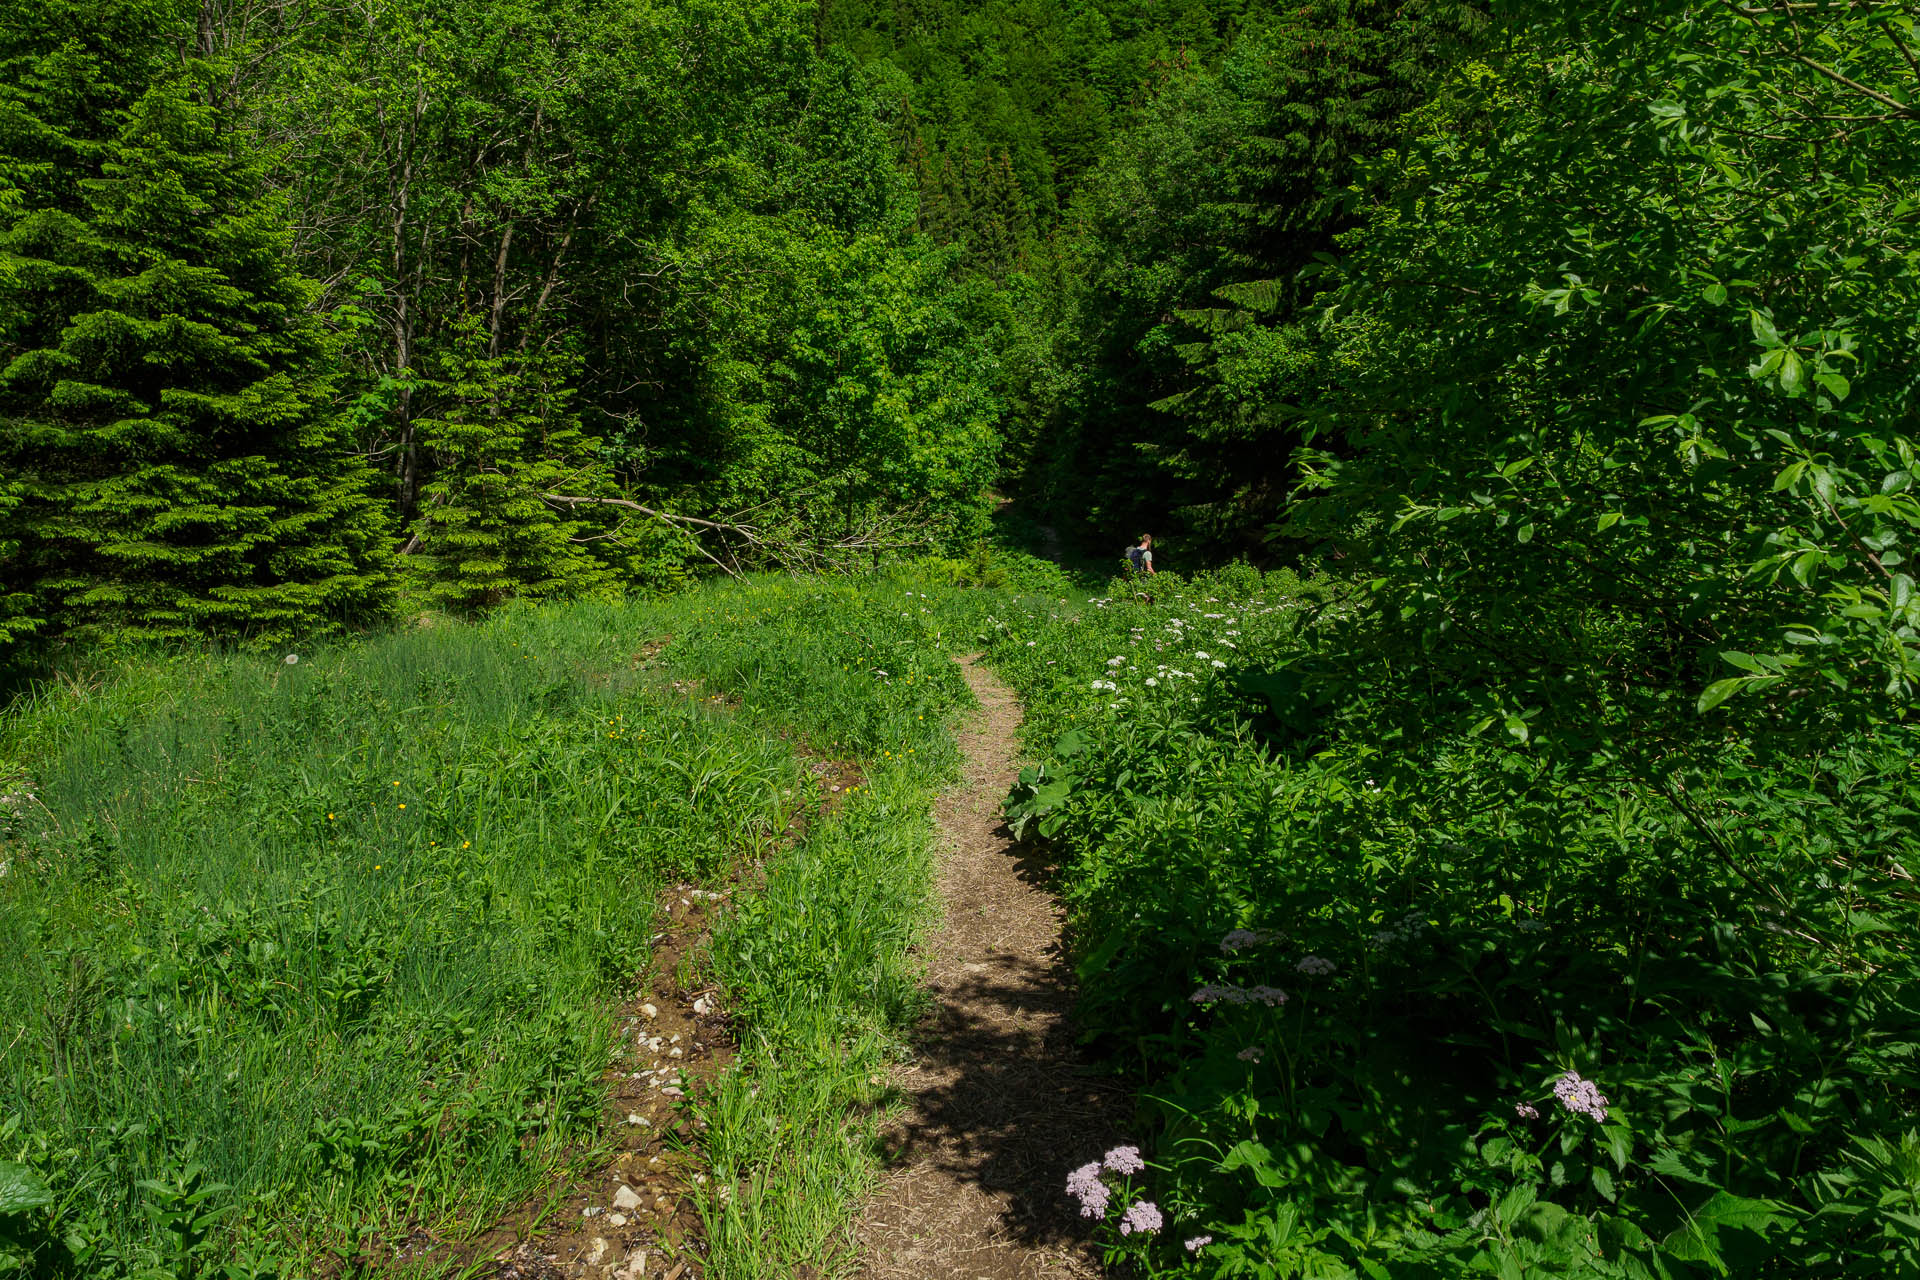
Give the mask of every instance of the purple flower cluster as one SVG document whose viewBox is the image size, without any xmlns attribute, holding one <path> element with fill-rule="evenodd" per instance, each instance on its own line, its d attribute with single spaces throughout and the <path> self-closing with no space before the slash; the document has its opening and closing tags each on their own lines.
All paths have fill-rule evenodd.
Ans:
<svg viewBox="0 0 1920 1280">
<path fill-rule="evenodd" d="M 1594 1082 L 1583 1079 L 1577 1072 L 1569 1071 L 1556 1080 L 1553 1087 L 1555 1097 L 1566 1110 L 1588 1116 L 1597 1121 L 1604 1121 L 1608 1114 L 1608 1099 L 1600 1094 Z"/>
<path fill-rule="evenodd" d="M 1539 1115 L 1538 1109 L 1528 1102 L 1521 1102 L 1515 1105 L 1516 1116 L 1521 1119 L 1528 1120 L 1538 1119 Z"/>
<path fill-rule="evenodd" d="M 1308 976 L 1326 976 L 1332 974 L 1337 966 L 1331 961 L 1315 955 L 1309 955 L 1302 958 L 1295 967 L 1298 972 Z"/>
<path fill-rule="evenodd" d="M 1219 945 L 1220 949 L 1223 953 L 1232 953 L 1277 939 L 1283 935 L 1277 931 L 1236 928 L 1225 935 Z"/>
<path fill-rule="evenodd" d="M 1147 1165 L 1137 1145 L 1120 1145 L 1107 1151 L 1101 1160 L 1090 1162 L 1073 1170 L 1066 1179 L 1066 1193 L 1079 1202 L 1081 1217 L 1104 1218 L 1111 1203 L 1112 1189 L 1104 1180 L 1103 1173 L 1109 1171 L 1128 1177 L 1145 1171 Z M 1161 1215 L 1156 1205 L 1144 1201 L 1129 1208 L 1123 1217 L 1120 1228 L 1122 1234 L 1158 1230 L 1161 1225 Z"/>
<path fill-rule="evenodd" d="M 1213 1237 L 1209 1234 L 1203 1234 L 1186 1239 L 1184 1243 L 1185 1250 L 1190 1253 L 1197 1253 L 1213 1241 Z"/>
<path fill-rule="evenodd" d="M 1074 1170 L 1067 1177 L 1066 1192 L 1080 1202 L 1082 1217 L 1104 1218 L 1111 1195 L 1110 1189 L 1100 1178 L 1102 1167 L 1100 1161 L 1093 1161 Z"/>
<path fill-rule="evenodd" d="M 1226 985 L 1210 984 L 1197 989 L 1188 999 L 1195 1004 L 1210 1004 L 1217 1003 L 1240 1004 L 1262 1003 L 1271 1007 L 1285 1004 L 1290 998 L 1287 992 L 1278 988 L 1264 985 L 1245 988 Z"/>
<path fill-rule="evenodd" d="M 1128 1235 L 1134 1232 L 1156 1232 L 1163 1226 L 1163 1218 L 1161 1212 L 1153 1202 L 1144 1200 L 1129 1206 L 1120 1223 L 1119 1228 L 1121 1235 Z"/>
</svg>

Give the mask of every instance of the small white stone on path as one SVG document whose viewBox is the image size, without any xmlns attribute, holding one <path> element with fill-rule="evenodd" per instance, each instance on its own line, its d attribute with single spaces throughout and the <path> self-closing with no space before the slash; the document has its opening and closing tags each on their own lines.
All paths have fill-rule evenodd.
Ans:
<svg viewBox="0 0 1920 1280">
<path fill-rule="evenodd" d="M 640 1196 L 626 1185 L 621 1185 L 616 1192 L 613 1201 L 615 1207 L 619 1209 L 637 1209 L 642 1203 Z"/>
</svg>

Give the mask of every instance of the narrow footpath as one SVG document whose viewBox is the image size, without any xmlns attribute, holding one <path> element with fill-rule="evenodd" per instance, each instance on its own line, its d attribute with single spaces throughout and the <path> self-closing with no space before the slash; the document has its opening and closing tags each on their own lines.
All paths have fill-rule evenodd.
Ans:
<svg viewBox="0 0 1920 1280">
<path fill-rule="evenodd" d="M 1124 1099 L 1085 1070 L 1069 1020 L 1074 986 L 1060 947 L 1060 909 L 1042 885 L 1042 866 L 1024 858 L 1004 829 L 999 806 L 1015 778 L 1020 707 L 1012 693 L 975 657 L 962 660 L 963 673 L 983 709 L 959 730 L 965 776 L 938 804 L 940 924 L 926 943 L 929 989 L 936 1004 L 914 1035 L 915 1059 L 896 1075 L 910 1108 L 885 1136 L 895 1161 L 858 1227 L 866 1280 L 1019 1280 L 1099 1276 L 1086 1224 L 1075 1216 L 1063 1190 L 1066 1173 L 1110 1145 Z"/>
</svg>

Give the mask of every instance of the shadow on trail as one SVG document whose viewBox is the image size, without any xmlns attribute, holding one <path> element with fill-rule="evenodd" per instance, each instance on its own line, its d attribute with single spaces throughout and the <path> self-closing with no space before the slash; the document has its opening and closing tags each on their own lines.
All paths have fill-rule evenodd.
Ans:
<svg viewBox="0 0 1920 1280">
<path fill-rule="evenodd" d="M 927 987 L 936 1002 L 913 1036 L 917 1063 L 906 1081 L 917 1107 L 884 1134 L 887 1157 L 940 1171 L 1010 1201 L 1002 1223 L 1003 1238 L 1030 1246 L 1073 1249 L 1089 1240 L 1090 1228 L 1063 1190 L 1069 1169 L 1094 1158 L 1118 1139 L 1117 1123 L 1128 1099 L 1116 1082 L 1093 1073 L 1077 1045 L 1071 1015 L 1075 980 L 1056 943 L 1042 959 L 996 950 L 933 979 Z M 999 856 L 1018 860 L 1015 870 L 1023 881 L 1044 889 L 1048 878 L 1044 861 L 1021 853 L 1009 840 Z"/>
</svg>

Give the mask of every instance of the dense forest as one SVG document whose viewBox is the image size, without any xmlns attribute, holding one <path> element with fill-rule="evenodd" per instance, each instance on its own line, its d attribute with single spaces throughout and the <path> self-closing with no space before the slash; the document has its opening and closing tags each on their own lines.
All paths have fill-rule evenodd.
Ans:
<svg viewBox="0 0 1920 1280">
<path fill-rule="evenodd" d="M 1388 140 L 1483 21 L 1466 8 L 1331 5 L 1272 15 L 1256 3 L 564 5 L 560 7 L 35 2 L 11 8 L 4 31 L 4 556 L 9 644 L 212 635 L 263 644 L 362 625 L 419 604 L 473 611 L 507 600 L 668 589 L 706 571 L 851 561 L 978 541 L 994 484 L 1107 554 L 1144 519 L 1190 536 L 1189 561 L 1235 550 L 1271 561 L 1266 528 L 1296 478 L 1293 432 L 1222 426 L 1186 367 L 1217 288 L 1293 275 L 1340 232 L 1353 163 Z"/>
<path fill-rule="evenodd" d="M 1920 1275 L 1920 969 L 1914 960 L 1920 600 L 1906 550 L 1920 524 L 1920 3 L 1876 0 L 16 0 L 0 11 L 0 669 L 23 709 L 0 741 L 0 941 L 36 959 L 0 980 L 0 1005 L 34 1019 L 0 1058 L 0 1275 L 159 1275 L 156 1246 L 82 1212 L 103 1186 L 240 1187 L 221 1222 L 161 1206 L 179 1277 L 232 1240 L 379 1274 L 369 1240 L 455 1206 L 510 1204 L 590 1125 L 595 1070 L 570 994 L 631 976 L 647 936 L 598 896 L 619 859 L 601 739 L 655 732 L 666 764 L 618 764 L 684 810 L 646 819 L 645 884 L 713 874 L 805 781 L 751 731 L 620 698 L 656 660 L 774 734 L 821 738 L 882 780 L 819 838 L 837 861 L 786 864 L 718 945 L 763 1073 L 710 1115 L 715 1134 L 783 1134 L 779 1159 L 738 1138 L 740 1201 L 708 1204 L 716 1276 L 835 1271 L 834 1231 L 752 1208 L 805 1201 L 836 1224 L 864 1175 L 789 1154 L 842 1148 L 903 1017 L 919 853 L 898 818 L 932 803 L 904 755 L 953 764 L 943 719 L 969 702 L 948 655 L 982 648 L 1027 705 L 1030 769 L 1007 808 L 1064 901 L 1086 1043 L 1135 1100 L 1141 1152 L 1074 1174 L 1116 1274 L 1424 1276 Z M 85 1052 L 169 1080 L 178 1047 L 136 1029 L 170 1000 L 208 1010 L 197 1034 L 242 1018 L 261 1071 L 288 1045 L 326 1043 L 332 1075 L 306 1082 L 331 1128 L 267 1142 L 236 1122 L 219 1155 L 181 1154 L 180 1115 L 228 1112 L 204 1070 L 174 1092 L 75 1084 Z M 360 1115 L 366 1072 L 425 1043 L 468 1109 Z M 195 826 L 144 846 L 121 827 L 156 812 L 288 835 L 272 901 Z M 315 865 L 412 855 L 441 915 L 376 925 L 395 900 L 358 882 L 337 917 Z M 499 841 L 480 870 L 447 860 L 468 819 L 415 828 L 386 791 L 449 786 Z M 416 979 L 451 936 L 526 994 L 483 1006 Z M 353 726 L 405 735 L 409 695 L 499 766 L 483 779 L 441 742 L 411 764 Z M 1108 582 L 1148 531 L 1160 574 Z M 301 937 L 322 977 L 272 978 Z M 582 860 L 547 845 L 546 794 Z M 367 826 L 327 827 L 350 792 Z M 488 1058 L 475 1026 L 519 1038 Z"/>
</svg>

